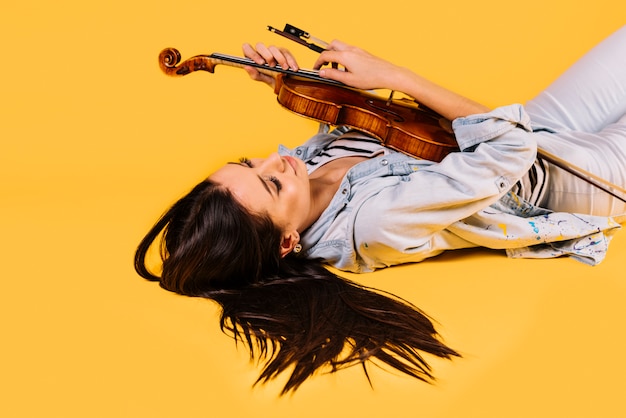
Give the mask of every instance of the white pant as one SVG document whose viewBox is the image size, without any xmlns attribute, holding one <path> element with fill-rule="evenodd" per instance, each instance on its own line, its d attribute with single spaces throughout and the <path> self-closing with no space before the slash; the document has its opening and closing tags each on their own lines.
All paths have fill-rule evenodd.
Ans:
<svg viewBox="0 0 626 418">
<path fill-rule="evenodd" d="M 601 177 L 621 187 L 626 187 L 626 25 L 598 45 L 577 62 L 543 92 L 525 105 L 535 127 L 546 127 L 555 133 L 537 132 L 538 146 L 575 165 Z M 626 204 L 607 193 L 561 169 L 551 166 L 547 193 L 540 205 L 553 210 L 598 215 L 617 215 L 626 213 Z"/>
</svg>

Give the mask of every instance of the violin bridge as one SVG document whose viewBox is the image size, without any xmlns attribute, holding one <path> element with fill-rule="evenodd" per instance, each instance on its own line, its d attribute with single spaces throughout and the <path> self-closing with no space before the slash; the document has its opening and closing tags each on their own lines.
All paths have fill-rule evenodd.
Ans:
<svg viewBox="0 0 626 418">
<path fill-rule="evenodd" d="M 386 104 L 388 106 L 390 106 L 393 100 L 394 95 L 395 91 L 393 90 L 391 90 L 388 98 Z"/>
</svg>

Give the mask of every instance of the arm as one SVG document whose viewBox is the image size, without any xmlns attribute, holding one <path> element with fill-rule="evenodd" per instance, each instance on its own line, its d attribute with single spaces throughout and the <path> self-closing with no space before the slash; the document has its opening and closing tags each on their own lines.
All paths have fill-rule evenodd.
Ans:
<svg viewBox="0 0 626 418">
<path fill-rule="evenodd" d="M 536 145 L 530 126 L 530 119 L 520 104 L 498 108 L 487 114 L 479 114 L 457 119 L 453 123 L 462 152 L 451 153 L 438 164 L 417 160 L 411 163 L 415 167 L 400 181 L 392 182 L 388 177 L 377 180 L 388 183 L 375 194 L 370 196 L 355 210 L 354 231 L 355 248 L 366 266 L 377 268 L 399 263 L 419 261 L 437 254 L 445 249 L 472 246 L 460 236 L 455 234 L 450 226 L 488 207 L 509 190 L 527 171 L 535 159 Z M 495 223 L 490 233 L 506 241 L 507 225 Z M 482 245 L 466 236 L 473 243 Z"/>
<path fill-rule="evenodd" d="M 442 87 L 430 81 L 406 68 L 398 66 L 375 56 L 359 48 L 335 40 L 329 44 L 328 49 L 321 53 L 314 66 L 315 69 L 320 69 L 320 76 L 342 82 L 353 87 L 363 89 L 370 89 L 383 88 L 402 92 L 414 98 L 420 103 L 432 109 L 450 120 L 474 114 L 488 112 L 489 108 Z M 345 67 L 345 71 L 331 68 L 322 68 L 323 65 L 330 62 L 337 63 Z"/>
<path fill-rule="evenodd" d="M 328 50 L 322 52 L 314 65 L 314 69 L 320 69 L 320 76 L 342 82 L 355 88 L 366 89 L 384 88 L 405 93 L 450 120 L 465 116 L 490 111 L 486 107 L 436 84 L 406 68 L 398 66 L 375 56 L 359 48 L 351 46 L 336 40 L 329 44 Z M 299 67 L 295 58 L 285 47 L 267 46 L 262 43 L 258 43 L 253 47 L 247 43 L 243 45 L 244 55 L 259 64 L 277 65 L 297 71 Z M 275 78 L 259 73 L 254 67 L 246 67 L 246 70 L 252 79 L 264 82 L 274 89 L 275 83 Z M 320 67 L 329 62 L 335 62 L 345 67 L 345 71 L 337 69 Z"/>
</svg>

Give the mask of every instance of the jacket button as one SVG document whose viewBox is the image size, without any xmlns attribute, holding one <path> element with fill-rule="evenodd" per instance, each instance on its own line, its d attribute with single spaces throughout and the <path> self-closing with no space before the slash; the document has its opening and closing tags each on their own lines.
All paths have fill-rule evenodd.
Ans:
<svg viewBox="0 0 626 418">
<path fill-rule="evenodd" d="M 388 165 L 388 160 L 384 159 L 381 161 L 382 166 L 383 165 L 384 166 Z"/>
</svg>

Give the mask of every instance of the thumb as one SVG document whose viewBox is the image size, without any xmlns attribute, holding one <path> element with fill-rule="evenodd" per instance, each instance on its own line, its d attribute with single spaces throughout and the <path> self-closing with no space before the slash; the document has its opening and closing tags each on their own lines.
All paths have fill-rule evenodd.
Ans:
<svg viewBox="0 0 626 418">
<path fill-rule="evenodd" d="M 341 82 L 345 84 L 349 84 L 350 76 L 351 76 L 349 72 L 343 70 L 331 68 L 321 68 L 318 73 L 320 77 Z"/>
</svg>

